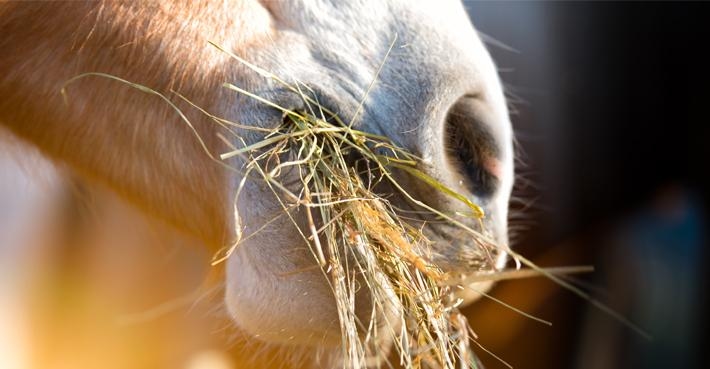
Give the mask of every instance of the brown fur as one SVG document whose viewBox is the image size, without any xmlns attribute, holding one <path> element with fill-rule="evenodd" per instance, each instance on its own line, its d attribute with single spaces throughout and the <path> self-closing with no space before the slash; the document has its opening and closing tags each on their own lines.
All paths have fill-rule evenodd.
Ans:
<svg viewBox="0 0 710 369">
<path fill-rule="evenodd" d="M 68 104 L 64 103 L 59 92 L 66 81 L 83 72 L 103 72 L 145 85 L 167 94 L 174 89 L 208 110 L 216 108 L 222 89 L 217 87 L 228 77 L 223 64 L 228 62 L 227 56 L 207 44 L 207 39 L 244 50 L 270 32 L 270 22 L 265 9 L 253 1 L 216 3 L 186 1 L 172 3 L 144 2 L 0 3 L 0 97 L 0 122 L 22 137 L 35 144 L 51 157 L 65 161 L 84 174 L 105 183 L 143 208 L 200 237 L 210 245 L 222 245 L 229 240 L 233 227 L 232 206 L 228 197 L 224 170 L 209 159 L 190 130 L 167 105 L 134 89 L 99 78 L 86 78 L 68 88 Z M 215 154 L 220 148 L 212 124 L 197 116 L 190 116 L 200 135 Z"/>
</svg>

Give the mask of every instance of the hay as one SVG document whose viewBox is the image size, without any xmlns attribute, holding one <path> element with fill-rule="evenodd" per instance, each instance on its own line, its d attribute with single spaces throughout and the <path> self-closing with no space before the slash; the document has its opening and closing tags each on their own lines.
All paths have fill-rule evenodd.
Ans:
<svg viewBox="0 0 710 369">
<path fill-rule="evenodd" d="M 533 262 L 508 248 L 504 249 L 516 262 L 515 270 L 494 271 L 492 262 L 489 270 L 462 278 L 451 278 L 432 261 L 429 244 L 422 228 L 411 227 L 382 194 L 378 194 L 372 189 L 380 181 L 387 183 L 414 206 L 467 233 L 483 255 L 502 247 L 486 236 L 482 220 L 485 214 L 479 206 L 417 168 L 420 159 L 395 144 L 388 138 L 353 129 L 353 124 L 397 40 L 396 34 L 358 108 L 347 124 L 338 116 L 320 104 L 309 87 L 297 81 L 292 84 L 215 44 L 210 43 L 250 69 L 300 95 L 307 109 L 299 112 L 291 111 L 229 83 L 223 85 L 283 112 L 284 124 L 272 131 L 261 141 L 222 155 L 222 160 L 237 155 L 247 155 L 247 173 L 255 169 L 274 192 L 286 213 L 295 205 L 304 207 L 308 219 L 310 236 L 304 237 L 333 289 L 340 319 L 344 368 L 362 368 L 373 362 L 380 367 L 388 351 L 378 345 L 378 336 L 385 330 L 385 335 L 394 338 L 393 344 L 399 354 L 400 364 L 407 368 L 477 368 L 479 364 L 470 346 L 471 341 L 507 366 L 511 366 L 471 339 L 475 334 L 458 308 L 462 301 L 453 299 L 453 288 L 470 288 L 470 283 L 543 276 L 581 297 L 594 306 L 646 338 L 651 337 L 632 322 L 561 277 L 567 274 L 586 273 L 594 270 L 588 266 L 541 268 Z M 438 192 L 464 204 L 471 213 L 458 215 L 479 219 L 479 231 L 412 196 L 394 177 L 391 169 L 398 169 Z M 358 321 L 354 308 L 358 272 L 366 281 L 374 308 L 367 326 Z M 287 167 L 299 174 L 301 193 L 292 193 L 277 177 Z M 524 316 L 547 325 L 552 323 L 526 313 L 481 291 L 474 291 Z M 215 263 L 224 260 L 233 248 L 215 256 Z M 314 208 L 319 215 L 322 226 L 318 229 L 313 216 Z M 360 166 L 346 159 L 351 156 L 359 158 Z M 290 161 L 280 162 L 280 158 L 294 154 Z M 381 326 L 375 320 L 379 317 L 385 320 Z M 357 167 L 366 167 L 365 172 L 357 171 Z M 521 271 L 521 264 L 530 268 Z"/>
<path fill-rule="evenodd" d="M 176 94 L 229 131 L 234 137 L 222 139 L 230 146 L 235 138 L 243 145 L 217 158 L 212 155 L 184 113 L 166 96 L 147 87 L 107 74 L 90 72 L 79 75 L 66 82 L 65 87 L 77 80 L 91 76 L 112 79 L 160 98 L 176 111 L 181 119 L 192 129 L 208 156 L 227 168 L 241 172 L 242 180 L 235 193 L 238 199 L 247 180 L 260 181 L 270 188 L 289 217 L 295 207 L 302 207 L 308 220 L 308 229 L 301 233 L 334 293 L 342 336 L 342 368 L 357 368 L 389 366 L 386 360 L 391 345 L 397 351 L 400 365 L 406 368 L 476 368 L 478 364 L 471 348 L 472 331 L 458 307 L 462 301 L 453 299 L 453 290 L 462 283 L 453 280 L 431 260 L 430 242 L 424 234 L 424 229 L 408 225 L 384 196 L 373 191 L 378 184 L 387 183 L 415 206 L 436 215 L 440 220 L 457 226 L 470 234 L 472 240 L 489 253 L 497 246 L 482 234 L 414 197 L 399 184 L 392 172 L 396 169 L 467 206 L 472 218 L 483 219 L 484 213 L 480 207 L 418 169 L 420 159 L 383 137 L 354 129 L 317 102 L 305 85 L 289 85 L 269 73 L 242 61 L 257 72 L 287 86 L 303 98 L 308 111 L 291 111 L 231 84 L 224 86 L 283 112 L 283 124 L 271 130 L 236 124 L 211 115 L 182 96 Z M 355 312 L 356 296 L 362 281 L 366 284 L 372 308 L 371 312 Z M 247 145 L 235 128 L 258 131 L 265 136 L 261 141 Z M 226 260 L 239 245 L 238 241 L 214 255 L 213 266 Z M 242 155 L 246 163 L 244 168 L 231 168 L 223 160 Z M 295 172 L 299 182 L 294 192 L 287 183 Z M 369 317 L 369 321 L 361 321 L 359 317 Z"/>
<path fill-rule="evenodd" d="M 95 76 L 117 80 L 146 93 L 158 96 L 173 108 L 196 135 L 208 156 L 227 168 L 241 172 L 242 180 L 235 194 L 238 199 L 247 180 L 261 181 L 270 188 L 285 212 L 296 225 L 333 291 L 339 317 L 342 345 L 342 368 L 355 368 L 391 366 L 386 360 L 391 346 L 397 351 L 400 365 L 406 368 L 478 368 L 479 364 L 471 347 L 475 337 L 467 321 L 458 308 L 462 301 L 454 298 L 454 288 L 468 287 L 468 283 L 538 276 L 545 276 L 588 300 L 617 319 L 637 330 L 630 322 L 559 277 L 558 275 L 590 271 L 588 267 L 541 269 L 521 255 L 506 249 L 517 261 L 532 269 L 483 273 L 462 278 L 452 278 L 432 261 L 431 243 L 425 235 L 425 226 L 415 227 L 407 223 L 387 198 L 388 194 L 378 194 L 374 189 L 384 182 L 414 207 L 434 215 L 437 219 L 467 232 L 483 254 L 488 255 L 499 246 L 483 234 L 441 210 L 432 207 L 415 197 L 399 184 L 392 170 L 405 174 L 438 192 L 464 204 L 471 212 L 466 215 L 480 221 L 485 216 L 483 210 L 470 200 L 418 169 L 420 159 L 394 144 L 390 139 L 352 128 L 353 117 L 348 124 L 320 104 L 307 86 L 298 82 L 291 84 L 213 44 L 255 72 L 282 85 L 299 94 L 308 109 L 304 111 L 292 111 L 229 83 L 223 86 L 283 112 L 283 124 L 273 129 L 245 126 L 211 115 L 182 96 L 176 95 L 211 118 L 234 136 L 221 138 L 231 147 L 235 137 L 242 146 L 217 158 L 212 155 L 187 118 L 169 98 L 149 88 L 103 73 L 83 73 L 66 82 L 65 86 L 87 76 Z M 364 281 L 373 310 L 368 312 L 355 311 L 357 293 Z M 262 140 L 248 145 L 234 129 L 255 130 L 265 135 Z M 239 245 L 238 241 L 214 255 L 213 266 L 226 260 Z M 306 230 L 300 229 L 290 210 L 301 207 L 309 223 Z M 240 155 L 247 164 L 239 169 L 229 167 L 223 160 Z M 479 291 L 483 295 L 533 319 L 548 323 L 518 310 Z M 298 178 L 298 186 L 290 185 L 294 177 Z"/>
<path fill-rule="evenodd" d="M 222 155 L 224 159 L 240 154 L 247 162 L 243 172 L 259 177 L 251 179 L 264 181 L 273 191 L 286 211 L 295 206 L 302 206 L 308 220 L 308 230 L 302 234 L 333 290 L 341 324 L 343 368 L 362 368 L 387 356 L 382 344 L 392 339 L 402 365 L 408 368 L 430 367 L 453 368 L 476 366 L 468 341 L 471 334 L 468 324 L 457 308 L 461 301 L 452 299 L 452 288 L 446 285 L 447 275 L 430 260 L 430 243 L 422 228 L 416 228 L 403 221 L 387 199 L 373 190 L 381 182 L 388 183 L 413 203 L 455 224 L 456 220 L 416 199 L 399 184 L 392 173 L 393 167 L 405 172 L 434 189 L 466 204 L 474 217 L 483 218 L 483 211 L 476 205 L 418 169 L 418 158 L 393 144 L 389 139 L 354 129 L 316 102 L 316 97 L 306 95 L 307 87 L 299 84 L 287 87 L 299 92 L 308 107 L 307 111 L 295 112 L 277 106 L 236 86 L 226 84 L 228 88 L 257 99 L 283 111 L 284 123 L 265 136 L 263 140 Z M 355 312 L 355 298 L 360 280 L 366 284 L 373 310 L 369 312 Z M 298 178 L 297 192 L 285 184 L 293 176 Z M 216 258 L 215 263 L 224 260 L 232 252 L 232 247 Z M 469 229 L 474 237 L 482 239 L 482 234 Z M 486 247 L 496 247 L 491 242 L 479 242 Z M 359 321 L 362 316 L 370 316 L 369 322 Z"/>
</svg>

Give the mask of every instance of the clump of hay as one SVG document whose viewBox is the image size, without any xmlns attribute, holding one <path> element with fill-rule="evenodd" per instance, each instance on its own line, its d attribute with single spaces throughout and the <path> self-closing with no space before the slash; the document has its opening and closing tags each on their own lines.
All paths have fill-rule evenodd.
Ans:
<svg viewBox="0 0 710 369">
<path fill-rule="evenodd" d="M 333 290 L 338 311 L 342 336 L 342 366 L 348 368 L 361 368 L 376 363 L 385 357 L 390 340 L 399 354 L 400 364 L 408 368 L 445 368 L 476 367 L 476 360 L 470 348 L 469 338 L 472 332 L 465 318 L 456 307 L 462 302 L 453 298 L 452 287 L 447 285 L 448 275 L 432 262 L 429 242 L 421 228 L 407 224 L 384 195 L 376 193 L 374 188 L 384 181 L 412 203 L 468 230 L 481 247 L 496 248 L 482 235 L 414 197 L 399 184 L 392 172 L 395 168 L 408 174 L 434 189 L 466 204 L 474 217 L 481 218 L 485 215 L 480 207 L 418 169 L 419 159 L 387 138 L 354 129 L 317 102 L 316 96 L 309 95 L 307 86 L 298 83 L 288 84 L 267 72 L 242 61 L 257 71 L 282 83 L 301 96 L 307 107 L 306 111 L 291 111 L 231 84 L 225 86 L 280 110 L 283 114 L 283 124 L 270 132 L 260 141 L 222 155 L 222 160 L 239 154 L 247 161 L 243 172 L 265 182 L 277 197 L 286 212 L 296 206 L 302 207 L 308 220 L 308 229 L 301 232 Z M 356 294 L 362 282 L 366 284 L 372 308 L 371 312 L 355 312 Z M 215 263 L 226 259 L 234 247 L 215 257 Z M 294 176 L 298 178 L 299 186 L 286 185 Z M 362 316 L 370 316 L 369 322 L 359 321 Z"/>
<path fill-rule="evenodd" d="M 237 152 L 248 154 L 250 159 L 246 171 L 256 170 L 285 202 L 297 203 L 303 207 L 308 218 L 310 235 L 306 237 L 312 252 L 332 286 L 340 319 L 345 367 L 362 368 L 370 356 L 378 356 L 376 342 L 383 333 L 395 336 L 395 345 L 405 366 L 415 368 L 428 361 L 432 367 L 454 368 L 457 361 L 464 360 L 468 355 L 468 325 L 448 299 L 450 288 L 439 286 L 445 277 L 443 272 L 425 256 L 428 241 L 421 230 L 403 223 L 387 200 L 371 190 L 376 183 L 364 184 L 363 177 L 346 158 L 355 154 L 372 166 L 364 176 L 376 176 L 375 181 L 387 181 L 398 185 L 390 172 L 390 163 L 411 167 L 414 172 L 416 163 L 411 155 L 391 144 L 388 140 L 349 128 L 336 119 L 334 123 L 322 116 L 318 118 L 311 114 L 285 111 L 285 123 L 258 144 L 245 147 Z M 372 298 L 373 320 L 366 327 L 359 322 L 354 308 L 358 279 L 364 280 Z M 300 193 L 293 193 L 280 182 L 281 173 L 298 173 L 302 186 Z M 398 322 L 376 322 L 383 315 Z M 378 332 L 397 327 L 401 327 L 401 332 Z M 375 153 L 374 148 L 387 150 L 389 155 Z M 286 162 L 280 158 L 290 155 L 294 156 Z M 313 218 L 321 219 L 317 225 Z"/>
</svg>

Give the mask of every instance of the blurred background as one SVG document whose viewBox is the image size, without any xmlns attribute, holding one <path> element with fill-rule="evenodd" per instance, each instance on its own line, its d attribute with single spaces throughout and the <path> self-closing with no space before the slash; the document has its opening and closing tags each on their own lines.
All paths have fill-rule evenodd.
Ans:
<svg viewBox="0 0 710 369">
<path fill-rule="evenodd" d="M 548 328 L 488 300 L 466 310 L 480 343 L 516 368 L 701 368 L 706 319 L 707 241 L 709 147 L 710 59 L 707 55 L 710 5 L 701 3 L 464 2 L 475 25 L 484 35 L 508 92 L 519 149 L 517 200 L 510 218 L 515 249 L 543 266 L 587 264 L 595 266 L 596 272 L 572 279 L 576 284 L 650 334 L 650 341 L 584 300 L 544 279 L 503 282 L 493 290 L 494 296 L 554 324 Z M 506 368 L 500 361 L 478 350 L 486 368 Z"/>
<path fill-rule="evenodd" d="M 571 281 L 651 335 L 651 341 L 584 300 L 543 278 L 501 282 L 491 294 L 526 312 L 552 322 L 551 327 L 533 321 L 486 298 L 465 310 L 482 346 L 515 368 L 701 368 L 706 322 L 707 240 L 708 196 L 706 171 L 710 157 L 708 109 L 710 105 L 708 44 L 710 5 L 695 3 L 464 2 L 477 28 L 483 33 L 506 86 L 518 143 L 518 182 L 512 206 L 511 229 L 515 249 L 541 266 L 594 265 L 596 272 L 574 277 Z M 156 219 L 149 219 L 108 191 L 86 188 L 27 148 L 16 149 L 0 135 L 0 193 L 12 195 L 0 197 L 0 347 L 0 369 L 118 368 L 166 368 L 207 369 L 251 368 L 250 362 L 233 353 L 277 361 L 280 354 L 248 346 L 230 328 L 224 312 L 214 307 L 220 291 L 201 288 L 210 254 Z M 506 368 L 502 362 L 480 349 L 476 351 L 488 369 Z M 39 225 L 25 232 L 9 232 L 29 223 Z M 108 233 L 117 227 L 128 231 L 120 235 Z M 51 241 L 64 246 L 45 248 Z"/>
</svg>

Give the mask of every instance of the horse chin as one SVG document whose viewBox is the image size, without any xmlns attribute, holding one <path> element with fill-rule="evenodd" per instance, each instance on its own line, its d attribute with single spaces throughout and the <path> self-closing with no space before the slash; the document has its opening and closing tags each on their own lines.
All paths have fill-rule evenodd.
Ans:
<svg viewBox="0 0 710 369">
<path fill-rule="evenodd" d="M 304 247 L 291 246 L 290 251 L 286 250 L 289 237 L 265 237 L 270 240 L 256 240 L 244 243 L 232 255 L 227 262 L 226 305 L 236 326 L 242 331 L 255 339 L 272 344 L 298 345 L 316 348 L 337 348 L 341 343 L 341 335 L 337 309 L 331 288 L 315 260 Z M 463 304 L 468 304 L 476 300 L 492 287 L 493 282 L 487 281 L 465 284 L 470 277 L 493 273 L 503 268 L 507 260 L 507 252 L 500 250 L 495 254 L 493 263 L 488 262 L 485 267 L 473 268 L 465 262 L 447 262 L 447 267 L 442 267 L 451 278 L 450 282 L 455 299 L 460 298 Z M 356 297 L 356 311 L 370 313 L 372 309 L 369 291 L 361 289 Z M 291 254 L 291 258 L 277 257 L 270 252 L 280 250 L 286 254 Z M 370 318 L 368 313 L 359 318 L 366 323 Z M 305 251 L 303 255 L 293 256 L 299 248 Z M 465 247 L 470 248 L 478 247 L 475 243 Z M 293 239 L 298 239 L 294 233 Z M 449 240 L 443 244 L 453 242 Z"/>
<path fill-rule="evenodd" d="M 493 208 L 489 208 L 481 232 L 486 235 L 486 240 L 478 239 L 467 231 L 449 226 L 432 227 L 426 235 L 434 242 L 432 246 L 432 262 L 444 271 L 447 276 L 446 284 L 452 286 L 453 299 L 462 299 L 462 305 L 467 305 L 477 300 L 493 287 L 495 283 L 492 276 L 505 268 L 509 260 L 509 248 L 508 244 L 506 214 L 499 214 Z M 471 220 L 465 225 L 472 229 L 476 229 L 482 224 L 475 220 Z M 491 276 L 489 281 L 487 276 Z"/>
<path fill-rule="evenodd" d="M 303 286 L 310 286 L 309 294 L 299 290 L 289 292 L 282 288 L 266 285 L 259 281 L 255 281 L 243 271 L 231 276 L 234 281 L 227 283 L 225 302 L 232 319 L 238 330 L 259 341 L 274 344 L 297 345 L 320 347 L 337 347 L 340 343 L 340 334 L 336 310 L 331 296 L 327 296 L 328 289 L 313 287 L 314 276 L 304 274 L 301 278 L 308 281 Z"/>
</svg>

